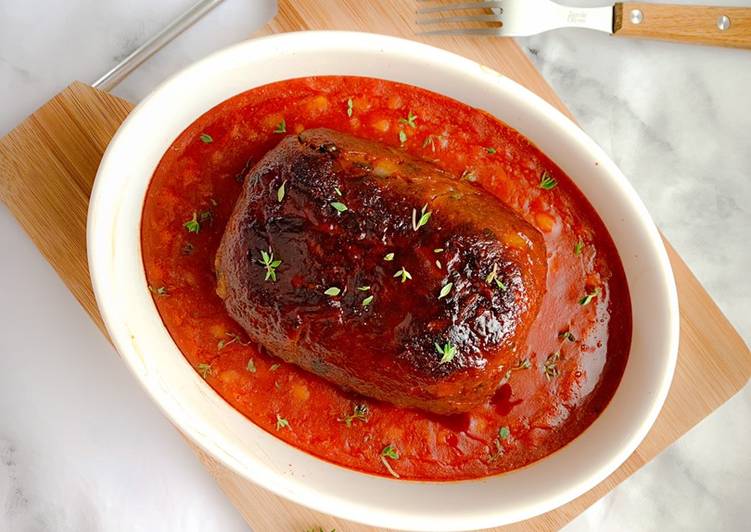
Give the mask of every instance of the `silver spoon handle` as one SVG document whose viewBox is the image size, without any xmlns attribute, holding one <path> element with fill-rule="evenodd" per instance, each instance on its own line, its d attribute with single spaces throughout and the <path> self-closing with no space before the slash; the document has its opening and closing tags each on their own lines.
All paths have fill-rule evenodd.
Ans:
<svg viewBox="0 0 751 532">
<path fill-rule="evenodd" d="M 91 86 L 104 91 L 109 91 L 122 81 L 132 71 L 214 8 L 224 0 L 200 0 L 194 5 L 158 33 L 153 36 L 105 74 L 95 81 Z"/>
</svg>

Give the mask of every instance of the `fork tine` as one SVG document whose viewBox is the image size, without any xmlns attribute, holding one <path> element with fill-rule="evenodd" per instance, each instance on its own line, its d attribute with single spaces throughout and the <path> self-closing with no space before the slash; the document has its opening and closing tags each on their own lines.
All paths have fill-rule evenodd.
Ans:
<svg viewBox="0 0 751 532">
<path fill-rule="evenodd" d="M 462 35 L 485 36 L 506 36 L 502 28 L 476 28 L 472 29 L 454 29 L 434 30 L 419 32 L 415 34 L 424 36 L 433 35 Z"/>
<path fill-rule="evenodd" d="M 497 15 L 478 15 L 474 16 L 456 16 L 422 19 L 418 19 L 414 22 L 419 25 L 424 25 L 442 23 L 471 22 L 501 22 L 502 19 Z"/>
<path fill-rule="evenodd" d="M 416 10 L 416 14 L 425 14 L 442 12 L 465 9 L 498 8 L 502 7 L 503 2 L 504 1 L 501 0 L 497 1 L 490 1 L 472 2 L 448 4 L 431 7 L 423 7 Z"/>
</svg>

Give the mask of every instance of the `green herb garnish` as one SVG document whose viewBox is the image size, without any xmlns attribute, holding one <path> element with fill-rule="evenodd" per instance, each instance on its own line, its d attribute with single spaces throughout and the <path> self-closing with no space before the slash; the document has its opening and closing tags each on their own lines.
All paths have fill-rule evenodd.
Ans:
<svg viewBox="0 0 751 532">
<path fill-rule="evenodd" d="M 336 210 L 340 213 L 344 212 L 348 210 L 348 207 L 344 204 L 340 202 L 331 202 L 330 205 Z"/>
<path fill-rule="evenodd" d="M 544 373 L 547 379 L 550 380 L 558 376 L 559 374 L 559 370 L 557 364 L 560 358 L 560 352 L 556 352 L 548 356 L 544 364 Z"/>
<path fill-rule="evenodd" d="M 544 171 L 541 177 L 540 183 L 539 184 L 539 188 L 546 190 L 551 190 L 557 186 L 557 181 L 546 171 Z"/>
<path fill-rule="evenodd" d="M 488 154 L 495 154 L 497 150 L 495 148 L 491 147 L 487 147 L 485 148 Z"/>
<path fill-rule="evenodd" d="M 449 341 L 448 341 L 442 346 L 437 342 L 434 343 L 437 352 L 442 355 L 442 358 L 440 359 L 439 364 L 449 363 L 455 356 L 457 351 L 456 346 Z"/>
<path fill-rule="evenodd" d="M 282 134 L 286 133 L 286 123 L 285 119 L 282 119 L 281 121 L 276 127 L 273 132 L 273 133 L 278 134 Z"/>
<path fill-rule="evenodd" d="M 436 260 L 435 263 L 438 269 L 442 269 L 442 264 L 440 260 Z"/>
<path fill-rule="evenodd" d="M 515 370 L 529 369 L 531 367 L 531 363 L 528 357 L 523 359 L 521 359 L 510 369 Z"/>
<path fill-rule="evenodd" d="M 411 274 L 407 271 L 405 267 L 403 267 L 393 275 L 394 278 L 401 277 L 401 281 L 402 283 L 406 282 L 407 279 L 411 280 L 412 278 Z"/>
<path fill-rule="evenodd" d="M 369 409 L 366 404 L 356 404 L 353 408 L 352 413 L 347 415 L 343 418 L 342 418 L 337 421 L 343 422 L 348 428 L 351 427 L 354 421 L 360 421 L 367 424 L 368 419 Z"/>
<path fill-rule="evenodd" d="M 247 363 L 246 368 L 246 370 L 252 373 L 256 373 L 256 367 L 253 358 L 250 358 Z"/>
<path fill-rule="evenodd" d="M 334 187 L 334 190 L 336 195 L 341 197 L 342 196 L 342 192 L 341 191 L 338 187 Z"/>
<path fill-rule="evenodd" d="M 417 116 L 413 114 L 411 110 L 410 110 L 406 119 L 405 118 L 401 118 L 400 117 L 399 122 L 405 124 L 413 129 L 416 128 L 416 122 Z"/>
<path fill-rule="evenodd" d="M 510 430 L 508 426 L 504 426 L 499 429 L 498 433 L 498 437 L 502 440 L 507 440 L 510 436 Z"/>
<path fill-rule="evenodd" d="M 428 135 L 425 139 L 422 145 L 423 148 L 425 148 L 429 145 L 430 146 L 432 151 L 435 152 L 435 147 L 434 136 L 432 135 Z"/>
<path fill-rule="evenodd" d="M 203 379 L 207 379 L 207 377 L 213 374 L 213 369 L 211 365 L 211 364 L 202 363 L 197 365 L 196 368 L 201 375 Z"/>
<path fill-rule="evenodd" d="M 373 301 L 375 296 L 371 295 L 367 297 L 361 303 L 363 307 L 369 306 Z"/>
<path fill-rule="evenodd" d="M 347 115 L 348 117 L 352 117 L 353 113 L 353 101 L 350 97 L 347 101 Z"/>
<path fill-rule="evenodd" d="M 168 295 L 168 291 L 167 291 L 166 287 L 162 286 L 155 288 L 153 286 L 149 285 L 148 286 L 149 291 L 158 296 L 163 297 Z"/>
<path fill-rule="evenodd" d="M 401 129 L 398 134 L 398 138 L 399 138 L 401 144 L 405 144 L 408 139 L 408 138 L 404 130 L 402 129 Z"/>
<path fill-rule="evenodd" d="M 207 144 L 213 142 L 213 139 L 211 135 L 204 133 L 202 133 L 199 138 L 202 142 Z"/>
<path fill-rule="evenodd" d="M 471 182 L 475 182 L 477 179 L 477 175 L 475 171 L 471 169 L 465 169 L 460 178 Z"/>
<path fill-rule="evenodd" d="M 445 297 L 451 292 L 453 285 L 454 284 L 450 282 L 443 286 L 439 294 L 438 300 L 439 298 L 439 300 Z"/>
<path fill-rule="evenodd" d="M 278 431 L 282 429 L 283 428 L 289 428 L 290 426 L 288 420 L 282 417 L 278 414 L 276 414 L 276 430 Z"/>
<path fill-rule="evenodd" d="M 277 279 L 276 274 L 276 270 L 281 264 L 283 260 L 274 260 L 273 252 L 270 247 L 268 252 L 261 250 L 261 258 L 258 262 L 266 268 L 265 282 L 270 279 L 275 283 Z"/>
<path fill-rule="evenodd" d="M 239 343 L 242 345 L 248 345 L 247 343 L 243 343 L 238 335 L 234 333 L 229 332 L 225 332 L 225 336 L 229 337 L 229 340 L 224 339 L 220 340 L 217 344 L 217 350 L 221 350 L 230 345 L 234 343 Z"/>
<path fill-rule="evenodd" d="M 397 450 L 390 444 L 385 446 L 380 455 L 381 460 L 384 465 L 391 475 L 396 478 L 400 478 L 398 474 L 392 468 L 387 459 L 398 460 L 400 456 Z"/>
<path fill-rule="evenodd" d="M 383 259 L 385 261 L 393 261 L 394 257 L 395 257 L 395 253 L 391 252 L 385 255 Z"/>
<path fill-rule="evenodd" d="M 582 251 L 584 247 L 584 243 L 581 239 L 575 244 L 574 249 L 574 254 L 577 256 L 581 255 Z"/>
<path fill-rule="evenodd" d="M 416 231 L 421 227 L 427 224 L 432 214 L 432 211 L 427 211 L 427 203 L 422 207 L 419 220 L 417 218 L 417 211 L 414 207 L 412 210 L 412 226 L 414 231 Z"/>
<path fill-rule="evenodd" d="M 576 340 L 574 336 L 570 331 L 567 330 L 560 333 L 559 336 L 560 339 L 567 340 L 571 342 L 575 342 Z"/>
<path fill-rule="evenodd" d="M 432 251 L 437 254 L 445 251 L 444 248 L 437 248 Z"/>
<path fill-rule="evenodd" d="M 198 220 L 198 216 L 195 210 L 191 219 L 187 221 L 183 224 L 187 231 L 194 233 L 199 233 L 200 229 L 200 224 Z"/>
<path fill-rule="evenodd" d="M 285 197 L 286 191 L 285 189 L 287 180 L 286 182 L 286 179 L 280 186 L 277 191 L 277 199 L 279 203 L 281 203 Z"/>
<path fill-rule="evenodd" d="M 280 364 L 276 364 L 271 365 L 269 369 L 270 372 L 276 371 L 280 366 Z"/>
<path fill-rule="evenodd" d="M 363 292 L 369 291 L 371 287 L 366 285 L 367 286 L 361 286 L 357 287 L 357 290 Z"/>
<path fill-rule="evenodd" d="M 497 269 L 497 264 L 494 264 L 491 272 L 486 276 L 485 281 L 486 283 L 491 285 L 494 284 L 500 289 L 504 291 L 507 289 L 507 286 L 499 279 Z"/>
<path fill-rule="evenodd" d="M 324 291 L 324 294 L 332 297 L 340 295 L 341 291 L 338 287 L 333 286 Z"/>
<path fill-rule="evenodd" d="M 600 295 L 601 289 L 598 287 L 592 291 L 587 293 L 579 300 L 579 304 L 583 306 L 587 305 L 596 297 Z"/>
</svg>

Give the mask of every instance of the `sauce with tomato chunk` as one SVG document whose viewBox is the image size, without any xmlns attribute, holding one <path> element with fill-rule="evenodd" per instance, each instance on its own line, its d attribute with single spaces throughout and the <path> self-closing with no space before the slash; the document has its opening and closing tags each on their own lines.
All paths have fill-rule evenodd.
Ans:
<svg viewBox="0 0 751 532">
<path fill-rule="evenodd" d="M 325 76 L 288 80 L 253 89 L 221 103 L 197 119 L 173 143 L 157 166 L 145 199 L 141 228 L 142 250 L 147 281 L 164 324 L 189 363 L 230 404 L 257 425 L 295 447 L 333 463 L 369 473 L 407 479 L 445 481 L 483 477 L 522 467 L 559 449 L 587 428 L 607 405 L 622 377 L 631 343 L 631 315 L 629 293 L 620 259 L 601 219 L 570 179 L 524 136 L 487 113 L 417 87 L 370 78 Z M 548 262 L 547 289 L 539 312 L 516 362 L 506 370 L 492 400 L 466 415 L 443 416 L 402 408 L 355 395 L 276 357 L 250 342 L 241 328 L 228 316 L 222 300 L 216 295 L 215 254 L 249 168 L 284 137 L 319 126 L 382 142 L 434 163 L 459 178 L 473 181 L 509 206 L 544 235 Z"/>
</svg>

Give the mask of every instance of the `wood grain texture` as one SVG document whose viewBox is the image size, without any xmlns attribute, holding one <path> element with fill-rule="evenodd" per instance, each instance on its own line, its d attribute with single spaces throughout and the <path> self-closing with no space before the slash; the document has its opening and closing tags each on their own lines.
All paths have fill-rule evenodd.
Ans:
<svg viewBox="0 0 751 532">
<path fill-rule="evenodd" d="M 100 329 L 104 330 L 95 304 L 86 266 L 85 223 L 89 195 L 100 157 L 116 129 L 132 107 L 130 103 L 75 82 L 0 141 L 0 196 Z M 668 251 L 676 278 L 681 308 L 681 342 L 676 375 L 664 409 L 647 438 L 621 468 L 594 489 L 555 511 L 501 530 L 551 530 L 560 528 L 665 448 L 740 389 L 751 375 L 751 356 L 747 347 L 677 254 L 668 244 Z M 367 30 L 409 36 L 412 4 L 395 0 L 376 2 L 299 0 L 294 3 L 281 1 L 279 16 L 263 31 L 268 32 L 326 28 Z M 257 532 L 299 532 L 315 526 L 349 532 L 369 532 L 375 529 L 323 515 L 280 498 L 239 477 L 195 447 L 195 452 L 247 521 Z M 451 37 L 428 41 L 489 65 L 530 88 L 566 112 L 559 100 L 513 41 Z M 382 18 L 385 9 L 389 24 Z"/>
<path fill-rule="evenodd" d="M 695 44 L 751 49 L 751 8 L 659 4 L 645 3 L 616 3 L 615 8 L 614 31 L 615 36 L 656 39 Z M 718 19 L 723 16 L 729 17 L 730 26 L 723 31 L 718 28 Z M 640 10 L 644 19 L 637 25 L 631 21 L 632 10 Z"/>
</svg>

